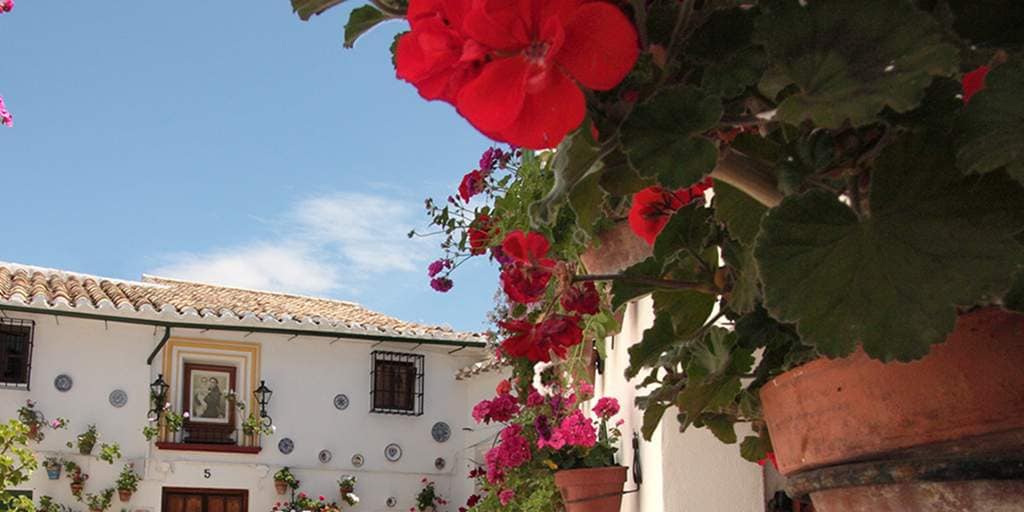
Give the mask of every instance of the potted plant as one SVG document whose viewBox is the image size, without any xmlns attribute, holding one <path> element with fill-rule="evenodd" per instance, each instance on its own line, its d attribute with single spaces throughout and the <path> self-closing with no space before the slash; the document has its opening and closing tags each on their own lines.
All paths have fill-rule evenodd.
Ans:
<svg viewBox="0 0 1024 512">
<path fill-rule="evenodd" d="M 86 504 L 90 512 L 105 512 L 111 505 L 113 495 L 115 491 L 113 488 L 107 488 L 97 494 L 86 493 L 84 496 L 82 501 Z"/>
<path fill-rule="evenodd" d="M 40 443 L 45 437 L 42 428 L 47 426 L 53 429 L 62 429 L 66 428 L 69 422 L 64 418 L 58 417 L 50 421 L 46 421 L 43 413 L 36 408 L 37 403 L 31 399 L 27 399 L 24 405 L 18 409 L 19 420 L 28 427 L 28 431 L 27 435 L 29 439 Z"/>
<path fill-rule="evenodd" d="M 71 481 L 70 485 L 71 493 L 77 497 L 81 496 L 85 483 L 88 479 L 89 475 L 82 472 L 81 467 L 72 461 L 64 461 L 64 467 L 66 475 Z"/>
<path fill-rule="evenodd" d="M 39 498 L 39 505 L 35 508 L 39 512 L 70 512 L 69 507 L 55 502 L 51 496 L 44 495 Z"/>
<path fill-rule="evenodd" d="M 414 510 L 420 512 L 434 512 L 439 507 L 448 503 L 435 489 L 435 482 L 431 481 L 424 477 L 421 481 L 423 486 L 415 497 L 415 505 L 414 509 L 410 509 L 410 512 Z"/>
<path fill-rule="evenodd" d="M 276 430 L 276 426 L 272 425 L 267 425 L 263 418 L 259 417 L 255 412 L 251 412 L 242 423 L 242 430 L 245 437 L 247 445 L 252 446 L 258 446 L 260 437 L 271 435 Z"/>
<path fill-rule="evenodd" d="M 354 492 L 354 488 L 357 480 L 355 476 L 349 475 L 343 475 L 338 481 L 339 490 L 342 501 L 351 506 L 356 506 L 359 502 L 359 498 Z"/>
<path fill-rule="evenodd" d="M 95 424 L 89 424 L 86 431 L 78 435 L 74 445 L 70 442 L 66 443 L 67 447 L 70 448 L 77 446 L 77 448 L 82 455 L 91 455 L 100 435 Z"/>
<path fill-rule="evenodd" d="M 141 479 L 136 472 L 133 464 L 129 463 L 124 465 L 118 477 L 116 484 L 117 491 L 121 502 L 129 502 L 134 492 L 138 491 L 138 483 Z"/>
<path fill-rule="evenodd" d="M 629 377 L 644 377 L 645 436 L 649 436 L 669 409 L 676 406 L 681 428 L 705 427 L 725 443 L 738 443 L 735 423 L 749 424 L 753 432 L 739 443 L 741 455 L 754 461 L 774 456 L 797 494 L 810 494 L 820 510 L 939 509 L 934 497 L 949 494 L 963 509 L 1007 509 L 1020 501 L 1019 480 L 992 480 L 1004 467 L 1018 467 L 1024 429 L 1024 352 L 1017 346 L 1024 302 L 1024 154 L 1020 143 L 1024 64 L 1009 2 L 981 9 L 968 2 L 915 2 L 908 0 L 771 0 L 743 2 L 583 2 L 554 13 L 554 2 L 494 13 L 457 4 L 410 0 L 411 30 L 396 41 L 396 73 L 429 98 L 445 100 L 485 134 L 523 149 L 523 161 L 538 160 L 539 176 L 494 184 L 502 193 L 489 205 L 469 204 L 494 174 L 482 161 L 438 211 L 435 223 L 457 233 L 443 247 L 468 256 L 488 253 L 502 266 L 500 279 L 508 301 L 496 309 L 501 345 L 520 380 L 529 374 L 516 358 L 564 353 L 597 332 L 591 321 L 650 294 L 656 320 L 630 352 Z M 580 252 L 615 250 L 596 246 L 610 227 L 624 221 L 651 247 L 650 255 L 626 268 L 600 272 L 580 265 Z M 425 58 L 437 23 L 462 47 L 484 47 L 472 62 Z M 490 39 L 518 28 L 541 35 L 540 19 L 567 35 L 541 56 L 533 52 L 543 40 Z M 434 289 L 448 291 L 457 261 L 448 256 L 429 268 Z M 529 74 L 531 58 L 558 67 L 542 85 L 498 78 Z M 569 314 L 557 304 L 597 294 L 598 311 L 590 316 Z M 405 12 L 369 6 L 355 13 L 357 21 L 391 19 Z M 374 23 L 353 23 L 352 40 Z M 702 189 L 710 177 L 714 191 L 709 205 Z M 558 146 L 552 157 L 528 152 Z M 589 31 L 573 31 L 587 19 Z"/>
<path fill-rule="evenodd" d="M 299 488 L 300 483 L 291 472 L 287 466 L 279 470 L 274 475 L 274 483 L 277 494 L 282 495 L 286 493 L 289 489 L 294 490 Z"/>
<path fill-rule="evenodd" d="M 57 456 L 48 456 L 44 459 L 43 465 L 47 472 L 47 475 L 50 480 L 58 480 L 60 477 L 62 468 L 65 461 L 61 458 Z"/>
</svg>

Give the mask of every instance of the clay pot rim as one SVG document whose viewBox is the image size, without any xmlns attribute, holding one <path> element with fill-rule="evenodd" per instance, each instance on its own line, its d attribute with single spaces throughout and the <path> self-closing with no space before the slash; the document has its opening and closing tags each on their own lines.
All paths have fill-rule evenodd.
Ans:
<svg viewBox="0 0 1024 512">
<path fill-rule="evenodd" d="M 556 485 L 561 486 L 566 483 L 566 480 L 582 474 L 591 474 L 614 475 L 614 478 L 608 478 L 602 479 L 590 477 L 585 483 L 585 485 L 600 485 L 612 483 L 624 483 L 627 479 L 627 473 L 628 467 L 619 465 L 593 468 L 583 468 L 565 469 L 556 471 L 554 476 Z M 580 485 L 578 484 L 566 484 L 569 485 Z"/>
</svg>

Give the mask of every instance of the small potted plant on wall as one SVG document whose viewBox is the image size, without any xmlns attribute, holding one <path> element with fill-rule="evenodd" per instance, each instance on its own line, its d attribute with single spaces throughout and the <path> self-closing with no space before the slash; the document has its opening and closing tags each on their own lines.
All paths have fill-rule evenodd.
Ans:
<svg viewBox="0 0 1024 512">
<path fill-rule="evenodd" d="M 342 501 L 351 506 L 356 506 L 359 502 L 358 496 L 354 494 L 354 488 L 356 481 L 356 477 L 351 475 L 343 475 L 338 481 L 339 489 Z"/>
<path fill-rule="evenodd" d="M 65 429 L 69 421 L 60 417 L 47 422 L 42 412 L 36 409 L 36 402 L 28 398 L 24 405 L 18 409 L 19 420 L 29 428 L 27 435 L 29 439 L 40 443 L 44 438 L 43 427 L 48 426 L 53 429 Z"/>
<path fill-rule="evenodd" d="M 113 488 L 107 488 L 97 494 L 86 493 L 83 498 L 90 512 L 103 512 L 110 508 L 113 495 L 115 491 Z"/>
<path fill-rule="evenodd" d="M 60 477 L 63 465 L 65 461 L 61 458 L 56 456 L 49 456 L 44 459 L 43 465 L 47 472 L 47 475 L 50 480 L 58 480 Z"/>
<path fill-rule="evenodd" d="M 267 425 L 261 417 L 254 412 L 251 412 L 242 423 L 242 429 L 247 446 L 258 446 L 260 437 L 272 435 L 276 428 L 274 425 Z"/>
<path fill-rule="evenodd" d="M 76 497 L 81 496 L 85 483 L 88 479 L 89 475 L 82 472 L 81 468 L 74 461 L 64 461 L 64 468 L 67 476 L 71 481 L 70 485 L 71 493 Z"/>
<path fill-rule="evenodd" d="M 290 489 L 294 490 L 299 488 L 300 483 L 291 472 L 287 465 L 275 473 L 274 478 L 274 483 L 277 494 L 282 495 L 286 493 Z"/>
<path fill-rule="evenodd" d="M 137 490 L 140 479 L 134 468 L 133 463 L 129 463 L 124 466 L 119 475 L 116 484 L 120 502 L 129 502 L 133 494 Z"/>
<path fill-rule="evenodd" d="M 410 509 L 410 512 L 416 511 L 421 512 L 435 512 L 439 507 L 447 504 L 447 501 L 435 490 L 435 482 L 431 481 L 424 477 L 421 481 L 423 487 L 418 493 L 415 498 L 416 504 L 414 509 Z"/>
<path fill-rule="evenodd" d="M 95 424 L 89 424 L 86 431 L 78 435 L 74 445 L 70 442 L 66 443 L 67 447 L 70 448 L 77 446 L 77 448 L 82 455 L 91 455 L 92 452 L 100 435 Z"/>
</svg>

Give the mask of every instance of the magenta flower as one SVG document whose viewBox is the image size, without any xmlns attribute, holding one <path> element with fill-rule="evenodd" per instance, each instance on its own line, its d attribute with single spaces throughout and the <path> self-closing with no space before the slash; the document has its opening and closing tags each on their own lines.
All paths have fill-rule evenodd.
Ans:
<svg viewBox="0 0 1024 512">
<path fill-rule="evenodd" d="M 598 402 L 593 409 L 593 412 L 601 418 L 606 420 L 617 414 L 620 410 L 620 406 L 618 402 L 615 398 L 607 397 L 603 397 L 598 400 Z"/>
<path fill-rule="evenodd" d="M 11 127 L 13 126 L 13 117 L 7 109 L 2 96 L 0 96 L 0 125 Z"/>
<path fill-rule="evenodd" d="M 431 263 L 428 267 L 428 276 L 432 278 L 434 277 L 442 271 L 448 266 L 447 260 L 438 259 Z"/>
<path fill-rule="evenodd" d="M 453 283 L 451 279 L 443 277 L 435 278 L 430 281 L 430 285 L 434 290 L 439 292 L 444 293 L 448 291 L 453 287 Z"/>
<path fill-rule="evenodd" d="M 581 411 L 577 410 L 563 420 L 558 430 L 568 445 L 589 448 L 595 446 L 597 439 L 597 433 L 591 421 L 585 417 Z"/>
<path fill-rule="evenodd" d="M 6 13 L 12 11 L 15 3 L 14 0 L 0 0 L 0 13 Z"/>
<path fill-rule="evenodd" d="M 530 460 L 531 454 L 527 439 L 522 434 L 522 427 L 518 425 L 510 425 L 500 432 L 500 443 L 487 452 L 485 459 L 487 467 L 487 480 L 493 484 L 504 480 L 505 470 L 518 467 Z"/>
<path fill-rule="evenodd" d="M 509 502 L 511 502 L 515 495 L 514 491 L 510 489 L 505 489 L 499 492 L 499 500 L 502 506 L 507 506 Z"/>
</svg>

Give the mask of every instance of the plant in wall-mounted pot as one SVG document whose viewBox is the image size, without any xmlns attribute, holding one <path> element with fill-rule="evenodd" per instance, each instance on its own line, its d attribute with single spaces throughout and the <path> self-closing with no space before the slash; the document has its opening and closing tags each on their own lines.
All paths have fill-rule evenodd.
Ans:
<svg viewBox="0 0 1024 512">
<path fill-rule="evenodd" d="M 42 430 L 45 426 L 54 429 L 62 429 L 66 428 L 69 422 L 67 419 L 59 417 L 47 422 L 42 412 L 36 409 L 36 402 L 28 398 L 24 405 L 18 409 L 19 420 L 28 427 L 28 431 L 27 435 L 29 439 L 37 442 L 41 442 L 45 436 Z"/>
<path fill-rule="evenodd" d="M 47 472 L 47 475 L 50 480 L 59 480 L 63 466 L 65 462 L 63 459 L 57 456 L 49 456 L 44 459 L 43 465 Z"/>
<path fill-rule="evenodd" d="M 90 512 L 103 512 L 110 508 L 115 488 L 107 488 L 97 494 L 93 494 L 87 493 L 82 497 L 82 501 L 86 504 Z"/>
<path fill-rule="evenodd" d="M 140 478 L 136 472 L 133 463 L 125 464 L 118 477 L 116 484 L 117 491 L 121 502 L 129 502 L 133 494 L 137 491 Z"/>
<path fill-rule="evenodd" d="M 66 475 L 71 481 L 70 486 L 71 492 L 75 497 L 80 497 L 85 486 L 85 482 L 89 479 L 89 475 L 82 472 L 81 468 L 74 461 L 64 461 L 64 467 Z"/>
<path fill-rule="evenodd" d="M 66 444 L 68 448 L 72 448 L 76 446 L 79 451 L 82 455 L 91 455 L 92 452 L 100 435 L 95 424 L 90 424 L 85 432 L 82 433 L 77 436 L 74 444 L 67 442 Z"/>
<path fill-rule="evenodd" d="M 263 417 L 262 419 L 256 412 L 251 412 L 242 423 L 242 430 L 247 442 L 251 446 L 258 446 L 260 436 L 271 436 L 276 430 L 276 426 L 272 424 L 268 425 Z"/>
<path fill-rule="evenodd" d="M 421 481 L 423 488 L 419 491 L 415 497 L 415 508 L 410 510 L 410 512 L 414 510 L 420 512 L 433 512 L 439 509 L 438 507 L 446 505 L 447 501 L 435 490 L 435 482 L 431 481 L 424 477 Z"/>
<path fill-rule="evenodd" d="M 98 455 L 99 459 L 112 465 L 114 462 L 122 457 L 118 443 L 104 443 L 100 445 L 100 451 Z"/>
<path fill-rule="evenodd" d="M 290 489 L 294 490 L 299 488 L 300 483 L 291 472 L 287 466 L 281 469 L 274 474 L 274 483 L 277 494 L 282 495 L 286 493 Z"/>
<path fill-rule="evenodd" d="M 354 492 L 354 488 L 357 480 L 355 476 L 349 475 L 343 475 L 338 481 L 339 490 L 342 501 L 351 506 L 357 505 L 360 501 L 358 496 Z"/>
</svg>

